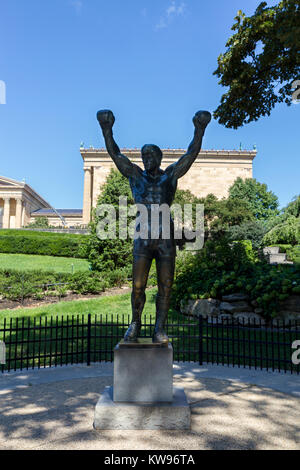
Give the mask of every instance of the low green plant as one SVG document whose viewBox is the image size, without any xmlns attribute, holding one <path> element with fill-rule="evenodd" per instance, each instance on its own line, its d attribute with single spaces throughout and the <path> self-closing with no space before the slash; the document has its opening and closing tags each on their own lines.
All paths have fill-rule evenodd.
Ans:
<svg viewBox="0 0 300 470">
<path fill-rule="evenodd" d="M 174 307 L 178 309 L 182 301 L 201 298 L 215 298 L 221 300 L 223 295 L 239 292 L 247 294 L 250 300 L 255 300 L 263 310 L 263 315 L 268 319 L 277 315 L 280 303 L 290 295 L 300 293 L 300 265 L 283 265 L 273 266 L 258 258 L 249 241 L 230 243 L 224 239 L 221 243 L 206 243 L 205 248 L 195 255 L 184 253 L 177 264 L 177 273 L 172 296 Z"/>
</svg>

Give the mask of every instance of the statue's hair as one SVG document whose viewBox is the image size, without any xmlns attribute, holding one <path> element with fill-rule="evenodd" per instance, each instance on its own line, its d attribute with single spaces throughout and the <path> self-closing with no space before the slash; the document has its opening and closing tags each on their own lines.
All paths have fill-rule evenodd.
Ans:
<svg viewBox="0 0 300 470">
<path fill-rule="evenodd" d="M 151 144 L 146 144 L 142 147 L 141 152 L 142 150 L 142 154 L 147 148 L 150 149 L 155 152 L 160 159 L 162 159 L 163 155 L 162 151 L 161 150 L 157 145 Z"/>
</svg>

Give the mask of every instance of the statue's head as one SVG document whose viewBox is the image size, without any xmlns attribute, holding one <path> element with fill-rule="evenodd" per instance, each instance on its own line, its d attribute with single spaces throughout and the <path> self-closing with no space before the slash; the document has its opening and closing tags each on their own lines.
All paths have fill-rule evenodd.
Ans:
<svg viewBox="0 0 300 470">
<path fill-rule="evenodd" d="M 141 152 L 143 163 L 146 171 L 152 171 L 159 168 L 161 164 L 162 157 L 163 155 L 161 150 L 158 146 L 151 144 L 147 144 L 142 147 Z"/>
</svg>

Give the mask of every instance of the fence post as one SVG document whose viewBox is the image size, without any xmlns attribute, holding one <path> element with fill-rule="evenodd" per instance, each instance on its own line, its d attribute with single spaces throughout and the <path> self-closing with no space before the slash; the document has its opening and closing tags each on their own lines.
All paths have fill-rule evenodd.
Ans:
<svg viewBox="0 0 300 470">
<path fill-rule="evenodd" d="M 88 322 L 87 339 L 87 366 L 90 366 L 91 348 L 91 314 L 88 314 Z"/>
<path fill-rule="evenodd" d="M 202 365 L 203 363 L 203 318 L 201 315 L 199 318 L 199 365 Z"/>
</svg>

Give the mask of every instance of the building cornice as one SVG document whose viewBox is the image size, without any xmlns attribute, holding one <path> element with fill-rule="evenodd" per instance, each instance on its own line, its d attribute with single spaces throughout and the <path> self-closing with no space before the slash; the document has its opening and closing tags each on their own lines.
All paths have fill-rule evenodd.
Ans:
<svg viewBox="0 0 300 470">
<path fill-rule="evenodd" d="M 40 196 L 31 186 L 24 182 L 20 182 L 9 178 L 0 176 L 1 181 L 7 182 L 7 184 L 1 184 L 0 189 L 0 197 L 9 197 L 11 198 L 20 197 L 20 195 L 29 202 L 30 198 L 35 200 L 45 208 L 51 207 L 49 203 Z"/>
<path fill-rule="evenodd" d="M 233 157 L 245 158 L 253 160 L 257 154 L 257 150 L 216 150 L 212 149 L 210 150 L 206 150 L 202 149 L 199 153 L 197 159 L 209 158 L 225 158 L 235 158 Z M 83 160 L 90 159 L 102 160 L 111 159 L 107 152 L 105 148 L 93 149 L 87 149 L 81 148 L 80 151 Z M 186 149 L 162 149 L 164 159 L 170 158 L 171 159 L 177 159 L 186 152 Z M 121 152 L 132 158 L 140 158 L 141 153 L 139 149 L 134 149 L 122 148 Z"/>
</svg>

